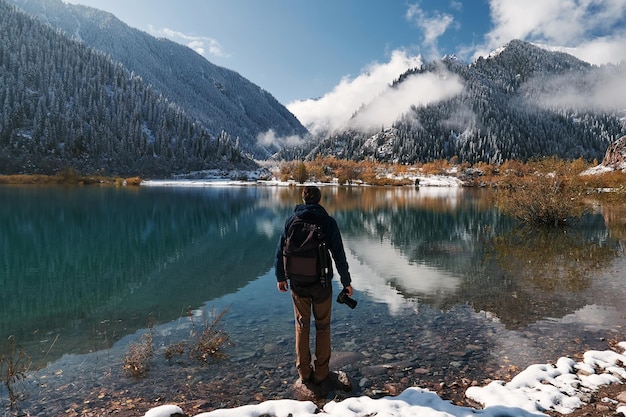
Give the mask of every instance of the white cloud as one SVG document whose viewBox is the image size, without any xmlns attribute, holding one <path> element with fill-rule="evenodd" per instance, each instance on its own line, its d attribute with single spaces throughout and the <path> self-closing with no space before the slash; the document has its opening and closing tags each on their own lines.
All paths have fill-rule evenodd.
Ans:
<svg viewBox="0 0 626 417">
<path fill-rule="evenodd" d="M 448 98 L 459 93 L 463 87 L 459 79 L 450 75 L 446 77 L 430 74 L 411 77 L 403 82 L 399 88 L 391 88 L 391 84 L 403 73 L 412 68 L 416 68 L 422 66 L 422 56 L 410 56 L 405 50 L 394 50 L 388 63 L 373 63 L 355 78 L 344 77 L 334 89 L 319 99 L 310 99 L 288 103 L 287 108 L 313 133 L 327 132 L 342 128 L 369 129 L 390 125 L 404 113 L 408 112 L 413 104 L 418 106 Z M 408 6 L 405 18 L 423 31 L 423 44 L 431 56 L 437 55 L 437 41 L 455 22 L 452 15 L 436 11 L 426 11 L 417 3 Z M 451 7 L 455 10 L 462 10 L 462 3 L 452 0 Z"/>
<path fill-rule="evenodd" d="M 527 88 L 534 88 L 538 91 L 544 91 L 544 94 L 537 96 L 536 103 L 549 108 L 573 108 L 585 110 L 622 111 L 626 111 L 626 68 L 622 67 L 604 67 L 602 72 L 590 74 L 583 78 L 577 77 L 558 76 L 550 80 L 540 80 L 537 88 L 531 80 Z"/>
<path fill-rule="evenodd" d="M 617 63 L 626 58 L 626 30 L 623 26 L 626 13 L 626 0 L 490 0 L 490 5 L 493 28 L 486 36 L 486 42 L 474 56 L 484 55 L 514 39 L 518 39 L 563 48 L 567 48 L 567 52 L 593 64 Z"/>
<path fill-rule="evenodd" d="M 433 73 L 428 73 L 417 75 L 412 75 L 396 88 L 388 88 L 360 112 L 350 122 L 350 126 L 359 129 L 374 129 L 383 126 L 389 126 L 404 113 L 408 112 L 411 106 L 423 106 L 429 103 L 436 102 L 450 98 L 462 92 L 463 84 L 457 76 L 450 74 L 444 75 Z"/>
<path fill-rule="evenodd" d="M 208 37 L 189 35 L 182 32 L 167 28 L 157 29 L 151 26 L 149 28 L 150 32 L 153 36 L 166 38 L 186 46 L 195 51 L 199 54 L 207 58 L 221 58 L 227 56 L 218 41 L 212 38 Z"/>
<path fill-rule="evenodd" d="M 574 56 L 582 60 L 596 65 L 600 65 L 608 63 L 618 63 L 626 59 L 626 34 L 610 37 L 593 39 L 582 43 L 574 47 L 567 48 L 559 47 L 552 47 L 548 49 L 565 52 Z"/>
<path fill-rule="evenodd" d="M 277 146 L 282 147 L 299 147 L 304 143 L 304 139 L 302 137 L 295 135 L 290 136 L 282 137 L 277 136 L 275 132 L 271 129 L 266 132 L 257 135 L 257 143 L 262 146 L 267 147 Z"/>
<path fill-rule="evenodd" d="M 463 9 L 463 4 L 461 1 L 451 0 L 450 3 L 450 8 L 456 11 L 461 12 Z"/>
<path fill-rule="evenodd" d="M 412 22 L 423 31 L 424 41 L 424 45 L 436 52 L 437 41 L 439 37 L 443 35 L 454 22 L 454 18 L 450 14 L 442 13 L 438 11 L 434 11 L 429 16 L 417 3 L 409 6 L 406 13 L 406 19 Z"/>
<path fill-rule="evenodd" d="M 311 99 L 292 102 L 286 106 L 299 120 L 313 132 L 324 130 L 332 130 L 346 126 L 347 122 L 359 108 L 369 104 L 387 90 L 392 82 L 401 74 L 409 69 L 421 66 L 422 61 L 420 56 L 409 56 L 405 51 L 397 50 L 392 53 L 389 63 L 384 64 L 374 63 L 364 69 L 363 73 L 354 79 L 345 76 L 334 89 L 319 99 L 315 100 Z"/>
</svg>

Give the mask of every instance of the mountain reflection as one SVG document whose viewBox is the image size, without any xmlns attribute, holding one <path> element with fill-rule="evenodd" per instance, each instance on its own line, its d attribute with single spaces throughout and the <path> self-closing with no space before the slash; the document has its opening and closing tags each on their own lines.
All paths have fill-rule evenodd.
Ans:
<svg viewBox="0 0 626 417">
<path fill-rule="evenodd" d="M 287 217 L 301 200 L 299 187 L 248 187 L 188 188 L 0 187 L 0 353 L 5 349 L 10 334 L 37 360 L 49 362 L 65 353 L 79 353 L 107 348 L 120 338 L 145 327 L 149 314 L 158 324 L 174 321 L 190 307 L 194 308 L 228 294 L 242 291 L 242 299 L 254 300 L 259 294 L 247 293 L 248 284 L 271 271 L 276 241 Z M 623 212 L 609 211 L 585 217 L 579 224 L 566 230 L 521 228 L 494 209 L 481 190 L 398 187 L 323 187 L 322 203 L 339 222 L 358 296 L 387 305 L 391 314 L 411 314 L 423 304 L 447 311 L 459 305 L 469 305 L 477 312 L 486 312 L 510 329 L 519 328 L 547 318 L 557 319 L 579 311 L 593 311 L 594 300 L 590 295 L 594 276 L 620 254 L 619 238 L 623 239 L 624 222 L 607 222 L 610 218 L 624 219 Z M 247 302 L 236 308 L 245 316 Z"/>
<path fill-rule="evenodd" d="M 196 307 L 204 302 L 237 290 L 271 268 L 273 251 L 278 232 L 271 233 L 259 224 L 273 222 L 276 214 L 269 210 L 256 208 L 260 193 L 268 192 L 253 187 L 230 190 L 218 188 L 165 190 L 145 188 L 137 189 L 48 187 L 44 188 L 6 187 L 0 189 L 2 204 L 0 208 L 0 252 L 2 259 L 0 270 L 0 313 L 1 345 L 12 333 L 19 342 L 43 353 L 55 345 L 48 357 L 64 352 L 83 351 L 88 344 L 97 349 L 108 346 L 118 338 L 146 325 L 147 314 L 152 313 L 157 321 L 168 321 L 178 317 L 189 306 Z"/>
<path fill-rule="evenodd" d="M 512 220 L 502 216 L 474 191 L 426 190 L 413 190 L 403 193 L 401 198 L 395 198 L 395 189 L 374 198 L 368 195 L 375 191 L 363 191 L 361 198 L 353 198 L 359 191 L 336 191 L 338 200 L 348 202 L 348 209 L 338 204 L 336 216 L 340 221 L 349 249 L 358 263 L 364 266 L 370 275 L 356 277 L 357 286 L 369 292 L 376 300 L 381 292 L 380 280 L 395 290 L 399 297 L 414 301 L 410 306 L 425 304 L 444 310 L 459 304 L 472 305 L 475 311 L 489 312 L 508 328 L 519 328 L 542 319 L 563 317 L 589 304 L 588 295 L 584 293 L 594 275 L 618 255 L 619 240 L 611 239 L 602 215 L 588 215 L 575 226 L 568 229 L 525 228 L 517 227 Z M 397 302 L 390 302 L 390 309 L 397 310 Z"/>
<path fill-rule="evenodd" d="M 484 291 L 476 293 L 472 303 L 475 309 L 493 312 L 509 328 L 518 328 L 545 318 L 560 318 L 589 305 L 588 295 L 584 292 L 591 286 L 595 274 L 607 266 L 618 254 L 619 241 L 610 240 L 602 217 L 598 215 L 588 215 L 577 225 L 568 229 L 537 227 L 517 227 L 507 233 L 496 236 L 489 242 L 485 259 L 487 273 L 478 277 L 470 285 L 483 287 Z"/>
</svg>

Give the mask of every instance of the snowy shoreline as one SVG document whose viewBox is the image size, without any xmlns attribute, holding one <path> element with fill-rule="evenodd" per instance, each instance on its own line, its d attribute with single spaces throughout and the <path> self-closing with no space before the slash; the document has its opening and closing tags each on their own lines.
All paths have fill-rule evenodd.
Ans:
<svg viewBox="0 0 626 417">
<path fill-rule="evenodd" d="M 622 353 L 611 350 L 599 351 L 587 351 L 580 362 L 564 357 L 557 360 L 555 364 L 541 364 L 531 365 L 508 382 L 494 381 L 483 387 L 470 387 L 466 392 L 466 397 L 482 405 L 483 409 L 456 406 L 449 401 L 441 399 L 436 393 L 417 387 L 408 388 L 398 396 L 375 399 L 366 396 L 348 398 L 340 402 L 330 401 L 321 410 L 312 402 L 286 399 L 266 401 L 262 403 L 227 409 L 220 409 L 195 415 L 195 417 L 260 417 L 269 415 L 279 417 L 312 417 L 316 415 L 343 417 L 389 416 L 452 417 L 462 417 L 479 414 L 485 417 L 520 416 L 546 416 L 545 412 L 552 411 L 567 415 L 585 404 L 583 400 L 591 392 L 595 392 L 603 385 L 623 383 L 626 378 L 626 341 L 617 345 Z M 170 404 L 152 408 L 143 417 L 169 417 L 178 413 L 184 415 L 184 411 L 177 405 Z M 626 415 L 626 405 L 620 405 L 616 412 Z"/>
<path fill-rule="evenodd" d="M 307 182 L 304 184 L 300 184 L 294 181 L 262 180 L 236 180 L 221 178 L 209 178 L 205 179 L 166 179 L 144 180 L 140 184 L 141 186 L 164 187 L 205 187 L 228 186 L 299 186 L 308 185 L 329 186 L 352 187 L 371 186 L 363 183 L 357 183 L 349 185 L 342 185 L 334 183 Z M 427 176 L 420 176 L 408 178 L 414 183 L 419 179 L 419 187 L 463 187 L 463 182 L 457 178 L 452 176 L 433 175 Z M 408 184 L 407 187 L 413 187 Z"/>
</svg>

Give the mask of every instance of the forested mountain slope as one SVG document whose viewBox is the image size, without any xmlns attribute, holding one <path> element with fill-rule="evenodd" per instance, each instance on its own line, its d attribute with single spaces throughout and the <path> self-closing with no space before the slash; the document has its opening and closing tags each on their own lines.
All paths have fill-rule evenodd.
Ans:
<svg viewBox="0 0 626 417">
<path fill-rule="evenodd" d="M 278 150 L 278 145 L 259 144 L 257 136 L 271 130 L 278 136 L 305 136 L 308 132 L 293 115 L 269 93 L 233 71 L 213 64 L 189 48 L 165 39 L 158 39 L 144 32 L 130 27 L 109 13 L 79 5 L 66 4 L 59 0 L 10 0 L 22 9 L 90 46 L 104 52 L 149 83 L 166 98 L 181 107 L 187 114 L 203 123 L 213 135 L 225 132 L 235 140 L 239 139 L 242 150 L 251 154 L 258 159 L 265 159 Z"/>
<path fill-rule="evenodd" d="M 176 163 L 164 163 L 166 134 L 155 140 L 156 127 L 144 122 L 104 136 L 134 138 L 141 130 L 145 143 L 158 149 L 151 159 L 143 156 L 140 160 L 147 172 L 180 172 L 194 170 L 207 166 L 206 147 L 209 142 L 219 146 L 219 152 L 238 158 L 232 146 L 259 159 L 313 158 L 317 155 L 328 155 L 355 160 L 370 159 L 386 162 L 412 163 L 454 158 L 460 161 L 498 163 L 511 159 L 525 160 L 546 156 L 566 158 L 601 159 L 610 143 L 626 133 L 626 104 L 615 96 L 626 77 L 626 64 L 596 67 L 567 54 L 549 51 L 516 39 L 490 55 L 469 64 L 450 56 L 401 74 L 389 89 L 407 91 L 416 77 L 436 75 L 440 80 L 454 79 L 462 85 L 461 92 L 444 100 L 422 103 L 421 92 L 415 90 L 415 104 L 398 113 L 395 122 L 372 129 L 357 123 L 375 113 L 375 103 L 364 103 L 345 127 L 313 138 L 291 113 L 268 93 L 232 71 L 214 65 L 188 48 L 129 27 L 110 14 L 88 7 L 66 4 L 59 0 L 10 0 L 53 27 L 103 52 L 98 59 L 112 58 L 120 63 L 116 70 L 129 72 L 127 83 L 149 85 L 150 97 L 142 93 L 142 111 L 151 106 L 169 107 L 199 131 L 202 125 L 213 139 L 184 153 L 168 156 Z M 258 143 L 259 135 L 272 131 L 276 137 L 297 136 L 305 139 L 299 147 L 281 149 L 281 144 Z M 35 92 L 28 100 L 40 99 L 41 89 L 31 87 L 19 71 L 1 88 L 15 88 L 20 85 Z M 33 122 L 31 128 L 0 130 L 5 144 L 8 130 L 21 138 L 41 135 L 41 122 Z M 36 159 L 19 161 L 14 155 L 6 158 L 14 166 L 28 172 Z M 121 148 L 114 152 L 130 166 L 137 161 L 136 153 L 124 154 Z M 178 140 L 181 130 L 177 127 L 167 149 L 188 143 Z M 94 133 L 91 125 L 66 141 Z M 47 122 L 68 125 L 72 111 L 61 119 Z M 3 115 L 5 123 L 18 123 L 12 113 Z M 96 148 L 78 145 L 83 155 L 90 154 Z M 100 120 L 100 129 L 116 130 L 105 120 Z M 72 57 L 59 64 L 77 68 Z M 104 91 L 117 91 L 108 80 Z M 29 117 L 34 117 L 36 104 L 30 104 Z M 89 91 L 87 100 L 102 97 Z M 161 130 L 170 128 L 169 122 L 158 125 Z M 62 150 L 67 154 L 67 143 L 63 143 Z M 156 96 L 158 103 L 148 104 Z M 49 97 L 41 105 L 49 106 Z M 156 114 L 151 110 L 144 118 Z M 83 77 L 77 84 L 87 83 Z M 54 158 L 46 153 L 46 161 Z"/>
<path fill-rule="evenodd" d="M 467 66 L 451 56 L 401 75 L 391 88 L 401 89 L 409 78 L 435 72 L 440 78 L 459 77 L 463 84 L 463 92 L 450 99 L 424 106 L 414 106 L 389 127 L 375 131 L 361 130 L 356 127 L 335 132 L 307 149 L 283 150 L 282 156 L 311 158 L 319 154 L 359 160 L 367 158 L 388 162 L 414 163 L 458 157 L 460 161 L 497 163 L 510 159 L 526 160 L 533 157 L 552 156 L 567 158 L 601 159 L 610 143 L 625 133 L 625 108 L 614 107 L 610 96 L 618 92 L 610 87 L 618 80 L 626 80 L 626 65 L 597 67 L 581 61 L 566 53 L 551 52 L 522 41 L 513 41 L 498 51 Z"/>
<path fill-rule="evenodd" d="M 19 11 L 15 7 L 0 0 L 0 142 L 0 173 L 53 173 L 68 166 L 87 173 L 100 172 L 119 175 L 164 175 L 216 168 L 254 168 L 256 164 L 241 154 L 227 134 L 212 135 L 182 109 L 147 85 L 143 80 L 103 53 L 93 50 Z"/>
</svg>

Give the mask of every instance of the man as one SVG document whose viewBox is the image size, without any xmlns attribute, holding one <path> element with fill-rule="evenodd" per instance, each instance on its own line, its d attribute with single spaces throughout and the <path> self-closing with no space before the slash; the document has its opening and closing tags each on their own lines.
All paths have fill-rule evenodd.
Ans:
<svg viewBox="0 0 626 417">
<path fill-rule="evenodd" d="M 287 292 L 290 286 L 294 307 L 296 342 L 296 365 L 298 373 L 303 382 L 311 382 L 319 384 L 328 377 L 331 352 L 330 327 L 332 304 L 332 286 L 330 282 L 332 275 L 332 264 L 329 257 L 329 263 L 326 286 L 319 280 L 312 284 L 302 285 L 292 278 L 288 284 L 284 266 L 283 250 L 290 225 L 298 218 L 317 224 L 321 227 L 323 239 L 335 262 L 345 293 L 350 297 L 353 293 L 348 265 L 339 229 L 336 222 L 319 203 L 321 198 L 321 192 L 318 187 L 308 186 L 303 189 L 302 194 L 303 204 L 296 205 L 293 215 L 287 219 L 276 250 L 275 268 L 278 290 L 282 292 Z M 315 363 L 311 364 L 311 354 L 309 346 L 311 312 L 315 320 Z"/>
</svg>

